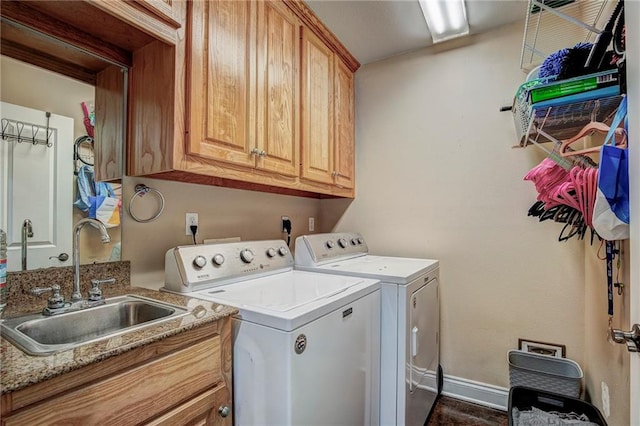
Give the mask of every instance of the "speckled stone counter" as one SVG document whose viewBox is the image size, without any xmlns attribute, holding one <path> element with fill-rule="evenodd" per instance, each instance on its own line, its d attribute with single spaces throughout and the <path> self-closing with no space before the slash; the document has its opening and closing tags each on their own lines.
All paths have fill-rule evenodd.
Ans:
<svg viewBox="0 0 640 426">
<path fill-rule="evenodd" d="M 72 293 L 73 285 L 73 267 L 51 267 L 17 272 L 9 272 L 7 276 L 7 286 L 8 290 L 6 310 L 3 317 L 10 317 L 42 310 L 46 304 L 49 294 L 44 294 L 40 296 L 35 296 L 30 293 L 31 289 L 38 287 L 49 287 L 54 284 L 59 285 L 65 298 L 69 298 Z M 91 279 L 115 279 L 115 283 L 101 286 L 104 297 L 110 297 L 122 294 L 130 285 L 130 261 L 119 261 L 96 264 L 80 265 L 80 285 L 81 293 L 86 297 L 91 285 Z"/>
<path fill-rule="evenodd" d="M 82 367 L 123 353 L 130 350 L 226 317 L 234 314 L 238 311 L 234 308 L 207 301 L 141 288 L 122 286 L 116 293 L 138 295 L 184 307 L 191 311 L 188 315 L 117 336 L 84 345 L 74 349 L 47 356 L 29 356 L 4 339 L 0 338 L 1 386 L 3 394 L 14 391 Z M 109 296 L 116 296 L 115 286 L 110 292 Z M 40 302 L 40 310 L 44 305 Z"/>
</svg>

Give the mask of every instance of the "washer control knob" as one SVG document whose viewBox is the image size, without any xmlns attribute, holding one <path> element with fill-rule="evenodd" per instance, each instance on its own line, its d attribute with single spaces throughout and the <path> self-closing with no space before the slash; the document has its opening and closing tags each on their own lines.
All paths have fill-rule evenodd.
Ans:
<svg viewBox="0 0 640 426">
<path fill-rule="evenodd" d="M 280 256 L 284 256 L 287 255 L 289 251 L 288 250 L 286 247 L 282 246 L 278 249 L 278 253 Z"/>
<path fill-rule="evenodd" d="M 273 248 L 269 248 L 268 250 L 267 248 L 266 254 L 269 258 L 273 258 L 277 254 L 275 249 Z"/>
<path fill-rule="evenodd" d="M 346 248 L 348 244 L 348 242 L 345 238 L 341 238 L 338 240 L 338 244 L 343 248 Z"/>
<path fill-rule="evenodd" d="M 205 266 L 207 262 L 205 257 L 201 255 L 199 255 L 195 257 L 193 261 L 193 266 L 197 269 L 201 269 Z"/>
<path fill-rule="evenodd" d="M 240 257 L 243 262 L 247 263 L 247 264 L 252 262 L 254 258 L 254 255 L 252 251 L 248 249 L 245 249 L 240 252 Z"/>
<path fill-rule="evenodd" d="M 354 246 L 356 246 L 358 243 L 357 239 L 355 238 L 354 237 L 351 241 L 351 244 Z"/>
<path fill-rule="evenodd" d="M 216 266 L 220 266 L 224 263 L 225 259 L 223 255 L 218 253 L 213 256 L 212 261 Z"/>
<path fill-rule="evenodd" d="M 333 241 L 329 240 L 326 243 L 326 247 L 330 249 L 334 248 L 335 247 L 335 243 Z"/>
<path fill-rule="evenodd" d="M 358 244 L 362 245 L 364 242 L 363 238 L 359 237 L 358 239 L 357 237 Z"/>
</svg>

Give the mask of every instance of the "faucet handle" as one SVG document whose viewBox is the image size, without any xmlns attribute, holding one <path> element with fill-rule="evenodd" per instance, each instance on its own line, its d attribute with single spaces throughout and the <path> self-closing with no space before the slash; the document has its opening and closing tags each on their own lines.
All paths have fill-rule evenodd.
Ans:
<svg viewBox="0 0 640 426">
<path fill-rule="evenodd" d="M 94 302 L 103 300 L 102 290 L 100 289 L 100 285 L 108 284 L 114 284 L 116 280 L 113 277 L 108 279 L 92 279 L 91 282 L 92 287 L 89 292 L 88 300 Z"/>
<path fill-rule="evenodd" d="M 48 299 L 47 308 L 52 309 L 56 309 L 64 307 L 65 303 L 64 298 L 61 293 L 61 289 L 59 285 L 55 284 L 49 287 L 44 287 L 34 288 L 30 290 L 30 293 L 34 295 L 40 295 L 47 292 L 52 292 L 52 295 Z"/>
</svg>

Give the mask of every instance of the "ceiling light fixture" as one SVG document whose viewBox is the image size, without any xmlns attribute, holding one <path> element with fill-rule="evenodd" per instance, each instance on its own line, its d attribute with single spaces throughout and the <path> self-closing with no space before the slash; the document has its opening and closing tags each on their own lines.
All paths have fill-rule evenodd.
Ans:
<svg viewBox="0 0 640 426">
<path fill-rule="evenodd" d="M 433 42 L 436 43 L 469 34 L 469 27 L 466 15 L 466 10 L 464 0 L 419 0 L 422 11 L 432 36 Z"/>
</svg>

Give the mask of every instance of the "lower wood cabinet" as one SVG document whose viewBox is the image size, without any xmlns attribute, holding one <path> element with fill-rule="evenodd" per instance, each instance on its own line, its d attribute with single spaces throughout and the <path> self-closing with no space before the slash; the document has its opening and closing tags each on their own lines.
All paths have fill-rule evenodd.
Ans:
<svg viewBox="0 0 640 426">
<path fill-rule="evenodd" d="M 216 322 L 133 350 L 38 384 L 2 396 L 2 425 L 68 424 L 81 425 L 122 425 L 141 424 L 162 425 L 177 424 L 232 425 L 231 354 L 231 335 L 229 318 Z"/>
</svg>

